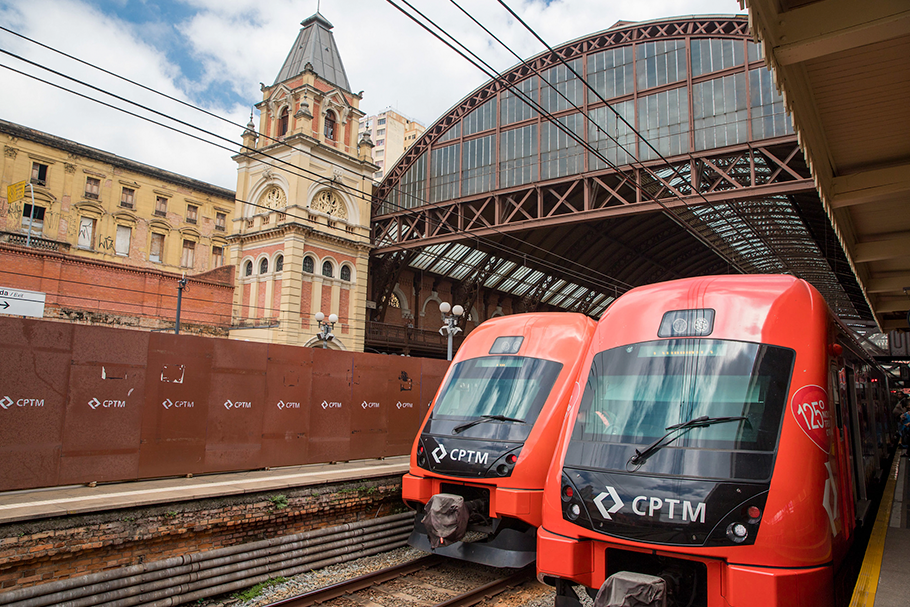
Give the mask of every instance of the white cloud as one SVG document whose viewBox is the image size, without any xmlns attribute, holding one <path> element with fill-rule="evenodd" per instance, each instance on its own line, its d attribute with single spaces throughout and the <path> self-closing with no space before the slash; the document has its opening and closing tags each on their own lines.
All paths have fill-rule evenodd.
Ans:
<svg viewBox="0 0 910 607">
<path fill-rule="evenodd" d="M 315 2 L 303 3 L 291 0 L 184 0 L 198 12 L 185 22 L 169 24 L 184 37 L 192 55 L 182 61 L 195 63 L 201 75 L 192 79 L 152 43 L 163 24 L 136 25 L 102 13 L 94 5 L 76 0 L 32 0 L 13 4 L 0 2 L 0 21 L 13 30 L 182 100 L 194 99 L 209 110 L 244 125 L 249 117 L 249 106 L 261 100 L 259 82 L 272 83 L 298 34 L 300 22 L 315 10 Z M 333 31 L 353 92 L 364 91 L 361 109 L 371 115 L 390 106 L 428 125 L 489 78 L 382 0 L 322 0 L 321 12 L 335 27 Z M 4 93 L 0 98 L 0 118 L 189 176 L 233 189 L 236 170 L 229 151 L 213 147 L 3 70 Z M 609 27 L 619 20 L 635 21 L 687 14 L 729 14 L 740 12 L 737 0 L 655 0 L 625 5 L 586 0 L 513 0 L 508 4 L 552 46 Z M 240 129 L 175 104 L 0 32 L 0 46 L 87 81 L 239 142 Z M 517 63 L 516 58 L 480 30 L 450 2 L 439 0 L 408 0 L 500 72 Z M 457 0 L 466 9 L 523 58 L 542 52 L 545 48 L 497 3 L 489 0 Z M 223 98 L 199 101 L 198 93 L 213 87 L 226 87 L 243 100 L 225 110 Z M 46 78 L 39 70 L 5 56 L 0 62 Z"/>
</svg>

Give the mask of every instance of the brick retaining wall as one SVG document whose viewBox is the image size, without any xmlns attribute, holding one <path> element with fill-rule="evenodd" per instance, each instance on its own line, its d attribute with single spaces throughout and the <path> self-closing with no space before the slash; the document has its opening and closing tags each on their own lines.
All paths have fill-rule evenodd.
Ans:
<svg viewBox="0 0 910 607">
<path fill-rule="evenodd" d="M 0 526 L 0 592 L 86 574 L 240 544 L 386 515 L 405 510 L 401 500 L 401 476 L 306 487 L 147 507 L 112 510 L 90 514 L 44 519 Z"/>
</svg>

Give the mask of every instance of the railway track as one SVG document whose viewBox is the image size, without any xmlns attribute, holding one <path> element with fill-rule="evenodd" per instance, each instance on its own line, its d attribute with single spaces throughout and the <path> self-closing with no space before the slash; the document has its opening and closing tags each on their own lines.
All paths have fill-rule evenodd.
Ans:
<svg viewBox="0 0 910 607">
<path fill-rule="evenodd" d="M 306 607 L 316 605 L 326 605 L 334 607 L 362 606 L 377 607 L 397 607 L 401 605 L 416 605 L 439 607 L 468 607 L 535 579 L 535 570 L 532 565 L 519 570 L 509 569 L 493 569 L 431 555 L 412 562 L 380 570 L 337 584 L 272 603 L 267 607 Z"/>
</svg>

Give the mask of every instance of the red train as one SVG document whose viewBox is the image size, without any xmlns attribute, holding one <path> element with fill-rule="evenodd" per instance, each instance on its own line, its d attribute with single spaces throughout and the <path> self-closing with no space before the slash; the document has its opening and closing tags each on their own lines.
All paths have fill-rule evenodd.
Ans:
<svg viewBox="0 0 910 607">
<path fill-rule="evenodd" d="M 866 493 L 887 459 L 893 432 L 886 378 L 829 309 L 820 294 L 808 283 L 786 275 L 701 277 L 636 288 L 618 298 L 600 319 L 582 370 L 583 392 L 572 399 L 544 492 L 542 524 L 538 531 L 538 578 L 557 587 L 556 606 L 580 605 L 573 584 L 616 597 L 638 592 L 654 601 L 633 604 L 679 607 L 832 607 L 836 572 L 870 503 Z"/>
<path fill-rule="evenodd" d="M 419 512 L 409 543 L 416 547 L 460 559 L 492 565 L 519 567 L 533 562 L 536 557 L 536 530 L 541 520 L 541 500 L 545 480 L 573 390 L 578 391 L 578 374 L 596 325 L 589 317 L 572 313 L 537 313 L 498 317 L 483 323 L 466 337 L 444 379 L 412 449 L 409 474 L 403 477 L 402 492 L 405 502 Z M 485 535 L 481 541 L 466 542 L 460 541 L 471 530 Z"/>
</svg>

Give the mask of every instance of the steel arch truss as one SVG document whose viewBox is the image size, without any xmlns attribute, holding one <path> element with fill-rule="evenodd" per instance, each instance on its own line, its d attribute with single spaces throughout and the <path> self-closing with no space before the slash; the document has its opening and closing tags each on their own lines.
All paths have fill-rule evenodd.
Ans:
<svg viewBox="0 0 910 607">
<path fill-rule="evenodd" d="M 655 163 L 578 175 L 473 197 L 426 205 L 376 217 L 373 221 L 374 254 L 380 255 L 393 250 L 420 247 L 478 237 L 487 237 L 513 232 L 595 221 L 618 216 L 668 211 L 678 215 L 688 207 L 729 203 L 735 201 L 814 191 L 814 184 L 794 136 L 756 144 L 747 144 L 673 159 L 669 165 Z"/>
</svg>

